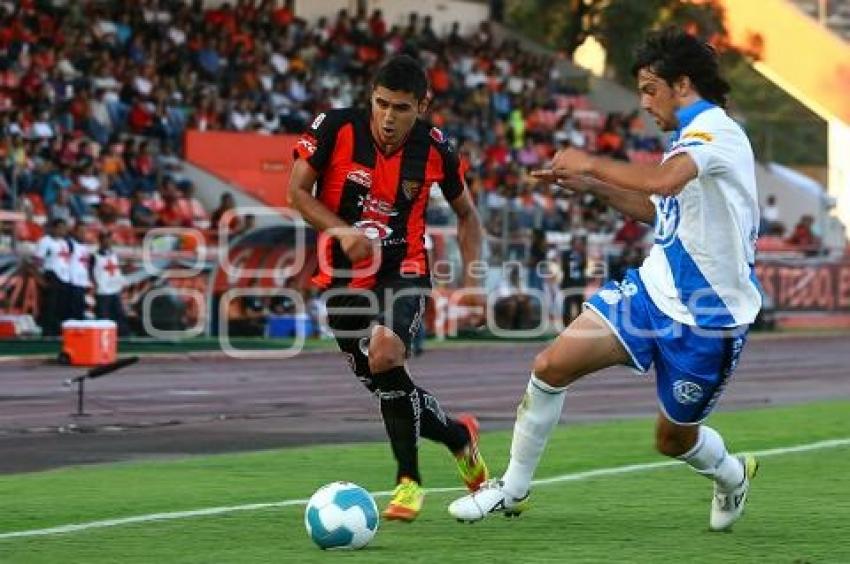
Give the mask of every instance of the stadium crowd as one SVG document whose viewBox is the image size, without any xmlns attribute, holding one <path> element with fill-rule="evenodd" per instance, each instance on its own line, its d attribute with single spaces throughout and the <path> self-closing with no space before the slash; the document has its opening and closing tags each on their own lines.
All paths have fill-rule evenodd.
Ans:
<svg viewBox="0 0 850 564">
<path fill-rule="evenodd" d="M 559 263 L 561 285 L 583 285 L 589 262 L 604 262 L 609 276 L 639 262 L 648 230 L 586 195 L 563 193 L 532 178 L 528 172 L 542 165 L 559 148 L 572 145 L 617 158 L 658 161 L 663 141 L 648 129 L 637 111 L 627 115 L 599 113 L 572 83 L 557 57 L 529 54 L 514 41 L 497 39 L 488 22 L 481 23 L 472 33 L 463 33 L 458 23 L 445 33 L 435 30 L 430 17 L 410 14 L 405 25 L 390 25 L 378 9 L 371 14 L 342 12 L 311 25 L 294 14 L 291 0 L 242 0 L 206 10 L 199 0 L 143 0 L 132 3 L 89 1 L 74 2 L 24 0 L 0 3 L 0 205 L 21 210 L 26 218 L 15 226 L 16 239 L 37 242 L 43 235 L 46 222 L 82 223 L 92 241 L 101 230 L 111 231 L 115 244 L 135 244 L 146 229 L 156 226 L 214 227 L 233 201 L 225 196 L 217 210 L 205 210 L 195 197 L 195 186 L 181 173 L 182 138 L 186 129 L 246 131 L 264 134 L 299 133 L 319 111 L 367 102 L 372 71 L 388 55 L 405 51 L 417 55 L 427 68 L 431 84 L 430 118 L 457 146 L 467 165 L 467 175 L 490 237 L 494 263 L 517 259 L 527 266 L 527 285 L 543 290 L 541 263 Z M 449 215 L 438 200 L 429 213 L 430 224 L 443 225 Z M 561 240 L 560 251 L 546 245 L 546 234 L 570 233 L 575 241 Z M 251 217 L 232 219 L 235 232 L 250 226 Z M 604 256 L 589 257 L 599 248 L 609 249 Z"/>
<path fill-rule="evenodd" d="M 198 2 L 148 0 L 130 5 L 113 2 L 24 2 L 0 4 L 0 148 L 4 172 L 0 195 L 6 208 L 12 206 L 13 184 L 25 208 L 39 215 L 106 224 L 208 226 L 208 216 L 193 197 L 194 186 L 180 178 L 178 155 L 184 129 L 253 131 L 263 133 L 300 132 L 315 113 L 364 101 L 371 71 L 387 54 L 415 51 L 428 67 L 434 99 L 430 117 L 455 141 L 470 163 L 469 180 L 490 210 L 506 206 L 516 213 L 511 230 L 537 228 L 560 230 L 585 222 L 592 229 L 616 229 L 616 220 L 587 206 L 580 214 L 568 199 L 530 181 L 526 171 L 542 163 L 556 148 L 568 143 L 622 156 L 632 153 L 657 155 L 659 139 L 643 134 L 639 117 L 612 115 L 603 121 L 565 81 L 553 59 L 527 54 L 515 42 L 498 42 L 485 22 L 473 34 L 463 35 L 458 25 L 440 36 L 429 18 L 411 14 L 406 26 L 389 26 L 378 10 L 372 14 L 340 12 L 336 17 L 311 26 L 294 15 L 291 2 L 243 0 L 205 11 Z M 502 234 L 501 216 L 494 214 L 487 226 L 493 234 Z M 20 230 L 25 237 L 38 230 L 31 225 Z"/>
</svg>

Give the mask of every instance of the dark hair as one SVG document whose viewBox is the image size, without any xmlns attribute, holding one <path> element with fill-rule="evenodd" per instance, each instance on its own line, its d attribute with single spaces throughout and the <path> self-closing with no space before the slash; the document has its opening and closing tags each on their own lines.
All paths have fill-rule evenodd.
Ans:
<svg viewBox="0 0 850 564">
<path fill-rule="evenodd" d="M 720 75 L 717 54 L 714 48 L 695 37 L 675 27 L 669 27 L 660 31 L 651 33 L 637 49 L 635 62 L 632 68 L 632 75 L 636 77 L 640 69 L 647 68 L 671 85 L 682 76 L 688 77 L 702 98 L 725 108 L 730 86 Z"/>
<path fill-rule="evenodd" d="M 428 89 L 428 80 L 424 69 L 420 63 L 411 56 L 402 54 L 391 58 L 380 67 L 373 81 L 373 89 L 379 86 L 383 86 L 389 90 L 396 91 L 409 92 L 413 94 L 417 100 L 422 100 L 426 97 Z"/>
</svg>

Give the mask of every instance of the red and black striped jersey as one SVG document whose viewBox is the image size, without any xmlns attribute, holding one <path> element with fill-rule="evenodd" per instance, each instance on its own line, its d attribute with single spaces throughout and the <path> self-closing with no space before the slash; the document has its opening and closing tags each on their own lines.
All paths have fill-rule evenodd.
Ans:
<svg viewBox="0 0 850 564">
<path fill-rule="evenodd" d="M 351 274 L 364 265 L 352 265 L 337 240 L 323 234 L 319 238 L 319 270 L 312 281 L 321 288 L 346 285 L 353 288 L 370 288 L 386 280 L 401 276 L 429 278 L 430 274 L 425 243 L 425 217 L 431 186 L 438 185 L 449 203 L 463 193 L 464 185 L 459 160 L 438 129 L 418 119 L 404 144 L 392 154 L 385 154 L 376 147 L 370 129 L 368 110 L 341 109 L 319 114 L 298 141 L 294 150 L 296 158 L 304 158 L 318 173 L 316 197 L 346 223 L 364 231 L 368 237 L 381 240 L 381 259 L 376 272 L 369 275 Z"/>
</svg>

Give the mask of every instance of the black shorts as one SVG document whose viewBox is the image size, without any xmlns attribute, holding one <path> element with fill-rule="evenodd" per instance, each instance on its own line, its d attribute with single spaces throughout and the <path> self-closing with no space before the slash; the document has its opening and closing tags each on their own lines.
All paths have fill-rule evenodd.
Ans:
<svg viewBox="0 0 850 564">
<path fill-rule="evenodd" d="M 394 332 L 404 343 L 406 354 L 410 354 L 412 341 L 420 329 L 424 314 L 426 299 L 430 292 L 430 285 L 428 279 L 399 279 L 380 285 L 372 290 L 362 290 L 343 287 L 327 289 L 323 295 L 327 309 L 329 325 L 342 351 L 348 351 L 355 345 L 366 354 L 373 324 L 385 326 Z"/>
</svg>

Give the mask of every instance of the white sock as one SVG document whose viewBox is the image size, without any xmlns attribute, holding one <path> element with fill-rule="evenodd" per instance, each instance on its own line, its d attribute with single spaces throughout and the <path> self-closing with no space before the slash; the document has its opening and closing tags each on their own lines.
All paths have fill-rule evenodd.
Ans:
<svg viewBox="0 0 850 564">
<path fill-rule="evenodd" d="M 715 481 L 722 491 L 730 491 L 739 486 L 744 481 L 744 469 L 739 460 L 728 453 L 723 440 L 718 432 L 707 426 L 700 426 L 697 442 L 690 451 L 678 457 L 691 466 L 699 473 Z"/>
<path fill-rule="evenodd" d="M 560 418 L 565 398 L 565 388 L 554 387 L 540 380 L 532 373 L 525 395 L 518 409 L 511 449 L 511 459 L 503 478 L 504 490 L 515 498 L 523 498 L 529 490 L 531 481 L 551 431 Z"/>
</svg>

